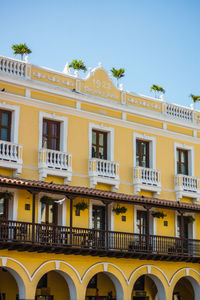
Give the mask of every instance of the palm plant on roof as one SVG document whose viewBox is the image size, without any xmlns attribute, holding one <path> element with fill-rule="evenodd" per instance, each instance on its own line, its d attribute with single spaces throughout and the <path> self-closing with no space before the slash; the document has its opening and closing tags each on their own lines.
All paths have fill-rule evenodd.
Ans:
<svg viewBox="0 0 200 300">
<path fill-rule="evenodd" d="M 114 76 L 117 80 L 117 86 L 118 88 L 118 83 L 119 79 L 125 76 L 125 69 L 121 68 L 120 69 L 116 69 L 113 67 L 110 71 L 112 72 L 113 78 Z"/>
<path fill-rule="evenodd" d="M 84 72 L 88 70 L 87 69 L 83 61 L 81 60 L 77 61 L 79 60 L 74 59 L 69 66 L 69 68 L 74 68 L 72 69 L 76 70 L 80 71 L 78 70 L 83 70 Z"/>
<path fill-rule="evenodd" d="M 195 94 L 190 94 L 190 96 L 195 104 L 196 102 L 200 101 L 200 96 L 194 95 Z"/>
<path fill-rule="evenodd" d="M 150 89 L 150 91 L 154 91 L 155 95 L 155 98 L 157 98 L 159 94 L 160 93 L 164 94 L 165 92 L 165 90 L 161 87 L 157 85 L 153 84 Z"/>
<path fill-rule="evenodd" d="M 27 47 L 26 43 L 22 44 L 23 43 L 19 44 L 12 45 L 12 50 L 14 51 L 14 55 L 19 55 L 17 54 L 21 55 L 21 60 L 23 60 L 23 56 L 24 54 L 28 54 L 32 53 L 32 52 L 28 46 Z"/>
</svg>

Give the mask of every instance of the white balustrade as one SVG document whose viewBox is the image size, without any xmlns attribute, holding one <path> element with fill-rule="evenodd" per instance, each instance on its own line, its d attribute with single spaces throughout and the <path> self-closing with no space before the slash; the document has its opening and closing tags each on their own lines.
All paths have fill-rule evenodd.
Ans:
<svg viewBox="0 0 200 300">
<path fill-rule="evenodd" d="M 90 181 L 90 185 L 93 189 L 97 183 L 101 183 L 111 185 L 112 187 L 112 191 L 116 191 L 119 187 L 120 180 L 119 175 L 119 163 L 117 162 L 100 159 L 96 158 L 93 158 L 89 160 L 89 171 Z"/>
<path fill-rule="evenodd" d="M 11 59 L 6 57 L 0 56 L 0 72 L 5 73 L 9 75 L 12 75 L 21 77 L 25 77 L 26 75 L 26 63 L 22 61 L 18 60 Z"/>
<path fill-rule="evenodd" d="M 0 141 L 0 160 L 5 160 L 3 161 L 9 162 L 22 163 L 22 146 L 18 144 L 13 143 L 5 141 Z"/>
<path fill-rule="evenodd" d="M 49 149 L 42 148 L 39 153 L 39 163 L 41 167 L 46 168 L 51 168 L 59 170 L 66 170 L 71 171 L 72 169 L 72 155 L 68 153 L 58 151 Z"/>
<path fill-rule="evenodd" d="M 200 181 L 200 179 L 195 177 L 179 174 L 175 176 L 175 183 L 177 191 L 178 189 L 183 191 L 194 192 L 194 193 L 198 192 Z"/>
<path fill-rule="evenodd" d="M 158 170 L 148 168 L 140 167 L 139 166 L 134 168 L 134 180 L 135 184 L 136 182 L 138 183 L 150 185 L 156 186 L 160 186 L 161 185 L 160 178 L 160 171 Z"/>
<path fill-rule="evenodd" d="M 111 161 L 94 158 L 92 158 L 89 162 L 89 172 L 94 176 L 98 176 L 112 178 L 118 179 L 119 177 L 119 163 Z"/>
<path fill-rule="evenodd" d="M 166 104 L 166 113 L 167 115 L 180 120 L 185 121 L 193 122 L 193 110 L 188 108 L 173 104 L 167 103 Z"/>
</svg>

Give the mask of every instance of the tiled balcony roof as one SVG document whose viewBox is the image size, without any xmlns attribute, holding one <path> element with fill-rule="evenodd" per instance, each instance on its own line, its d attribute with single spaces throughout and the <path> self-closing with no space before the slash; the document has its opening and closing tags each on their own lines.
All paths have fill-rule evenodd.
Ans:
<svg viewBox="0 0 200 300">
<path fill-rule="evenodd" d="M 9 188 L 25 189 L 33 192 L 33 191 L 37 193 L 41 192 L 63 194 L 67 197 L 84 197 L 106 201 L 119 201 L 127 203 L 131 203 L 141 205 L 146 205 L 163 208 L 187 210 L 188 211 L 200 211 L 200 205 L 191 203 L 183 203 L 176 201 L 172 201 L 161 199 L 138 196 L 107 191 L 96 189 L 89 188 L 85 187 L 73 186 L 57 184 L 47 182 L 31 180 L 23 179 L 19 179 L 7 177 L 0 176 L 0 186 L 11 187 Z"/>
</svg>

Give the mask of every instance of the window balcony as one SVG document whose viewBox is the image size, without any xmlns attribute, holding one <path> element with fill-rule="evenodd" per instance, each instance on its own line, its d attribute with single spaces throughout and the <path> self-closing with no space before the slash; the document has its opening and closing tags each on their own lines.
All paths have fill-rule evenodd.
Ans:
<svg viewBox="0 0 200 300">
<path fill-rule="evenodd" d="M 40 180 L 44 180 L 47 176 L 47 175 L 51 175 L 61 177 L 65 178 L 64 179 L 64 184 L 66 184 L 71 181 L 72 175 L 72 154 L 67 153 L 49 149 L 43 148 L 39 151 L 39 168 Z"/>
<path fill-rule="evenodd" d="M 14 170 L 14 177 L 18 177 L 19 175 L 22 171 L 22 155 L 23 149 L 22 145 L 17 144 L 10 142 L 1 140 L 0 143 L 0 167 Z"/>
<path fill-rule="evenodd" d="M 142 190 L 146 190 L 154 193 L 155 198 L 156 197 L 160 194 L 161 188 L 161 175 L 159 170 L 152 169 L 148 168 L 140 167 L 139 166 L 134 168 L 134 177 L 133 182 L 135 189 L 135 194 L 137 194 Z"/>
<path fill-rule="evenodd" d="M 107 184 L 112 186 L 112 191 L 116 191 L 119 187 L 120 180 L 119 175 L 119 164 L 120 163 L 111 161 L 95 158 L 93 158 L 89 160 L 89 168 L 90 184 L 92 188 L 94 188 L 96 184 L 100 183 Z"/>
<path fill-rule="evenodd" d="M 195 201 L 199 201 L 200 197 L 200 178 L 195 177 L 181 174 L 179 174 L 175 176 L 175 189 L 177 201 L 181 201 L 179 200 L 183 197 L 187 197 L 195 199 Z"/>
</svg>

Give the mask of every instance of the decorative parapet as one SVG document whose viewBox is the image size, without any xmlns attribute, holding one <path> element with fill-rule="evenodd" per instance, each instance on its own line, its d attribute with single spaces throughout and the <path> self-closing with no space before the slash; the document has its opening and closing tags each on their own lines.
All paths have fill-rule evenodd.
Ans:
<svg viewBox="0 0 200 300">
<path fill-rule="evenodd" d="M 142 95 L 133 94 L 126 91 L 121 87 L 117 88 L 107 72 L 102 68 L 102 64 L 100 63 L 97 68 L 91 69 L 90 67 L 88 73 L 84 79 L 79 77 L 77 73 L 72 75 L 67 64 L 63 72 L 57 71 L 42 67 L 40 67 L 30 64 L 28 60 L 22 61 L 2 56 L 0 56 L 0 73 L 13 76 L 18 77 L 50 86 L 70 90 L 82 96 L 87 96 L 91 95 L 96 98 L 117 104 L 119 104 L 126 108 L 136 108 L 139 110 L 152 112 L 162 116 L 168 117 L 172 119 L 191 123 L 200 124 L 200 112 L 193 109 L 174 104 L 168 103 L 162 97 L 159 99 Z"/>
<path fill-rule="evenodd" d="M 195 199 L 195 201 L 199 201 L 200 199 L 200 178 L 195 177 L 191 176 L 183 175 L 184 174 L 179 174 L 175 176 L 175 189 L 177 202 L 178 200 L 179 202 L 182 197 L 187 197 Z"/>
<path fill-rule="evenodd" d="M 4 74 L 20 77 L 25 78 L 26 76 L 26 63 L 22 61 L 5 57 L 4 56 L 0 56 L 0 73 L 6 73 Z"/>
<path fill-rule="evenodd" d="M 166 104 L 166 115 L 167 115 L 173 118 L 178 119 L 182 121 L 192 122 L 194 121 L 193 110 L 188 108 L 173 104 L 167 103 Z"/>
<path fill-rule="evenodd" d="M 89 168 L 90 184 L 93 189 L 97 183 L 102 183 L 110 185 L 113 187 L 112 190 L 115 191 L 119 188 L 120 179 L 119 176 L 119 164 L 120 163 L 101 159 L 93 158 L 89 160 Z"/>
<path fill-rule="evenodd" d="M 5 141 L 0 141 L 0 167 L 6 168 L 14 170 L 14 176 L 17 177 L 21 174 L 22 170 L 22 157 L 23 149 L 22 145 L 17 144 Z"/>
<path fill-rule="evenodd" d="M 161 174 L 159 170 L 152 169 L 148 168 L 140 167 L 139 166 L 134 168 L 134 176 L 133 183 L 135 190 L 135 194 L 138 194 L 141 190 L 145 190 L 153 192 L 155 197 L 156 197 L 160 194 L 161 190 Z"/>
<path fill-rule="evenodd" d="M 72 175 L 72 154 L 67 153 L 54 150 L 46 149 L 42 148 L 39 152 L 39 168 L 40 180 L 44 180 L 47 176 L 47 175 L 51 175 L 61 177 L 65 178 L 64 179 L 64 183 L 66 184 L 71 181 Z"/>
</svg>

